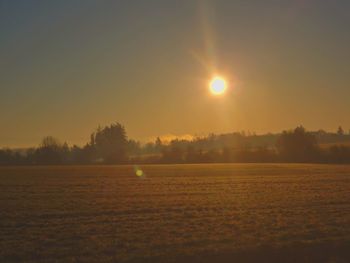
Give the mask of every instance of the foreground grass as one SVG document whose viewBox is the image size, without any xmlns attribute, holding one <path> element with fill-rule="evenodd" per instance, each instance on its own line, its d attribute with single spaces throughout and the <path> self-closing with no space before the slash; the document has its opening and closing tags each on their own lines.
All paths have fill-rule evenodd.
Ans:
<svg viewBox="0 0 350 263">
<path fill-rule="evenodd" d="M 137 177 L 133 166 L 38 167 L 0 168 L 0 262 L 213 262 L 288 262 L 350 262 L 350 177 L 350 166 L 261 164 L 245 164 L 219 165 L 208 164 L 204 165 L 153 165 L 140 167 L 144 172 L 143 176 Z"/>
</svg>

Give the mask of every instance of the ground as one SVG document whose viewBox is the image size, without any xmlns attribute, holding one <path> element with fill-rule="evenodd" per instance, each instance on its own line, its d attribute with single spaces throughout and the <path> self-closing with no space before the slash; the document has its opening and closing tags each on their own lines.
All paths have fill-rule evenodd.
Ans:
<svg viewBox="0 0 350 263">
<path fill-rule="evenodd" d="M 330 262 L 350 262 L 350 166 L 285 164 L 207 164 L 203 165 L 153 165 L 136 167 L 130 166 L 42 167 L 16 167 L 0 168 L 0 262 Z"/>
</svg>

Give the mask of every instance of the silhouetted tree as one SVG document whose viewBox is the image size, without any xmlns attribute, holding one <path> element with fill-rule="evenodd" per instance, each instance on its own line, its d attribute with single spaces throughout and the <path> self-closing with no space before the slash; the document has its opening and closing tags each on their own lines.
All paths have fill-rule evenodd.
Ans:
<svg viewBox="0 0 350 263">
<path fill-rule="evenodd" d="M 341 164 L 350 163 L 350 148 L 345 146 L 340 146 L 337 145 L 330 147 L 327 161 L 331 163 L 337 163 Z"/>
<path fill-rule="evenodd" d="M 141 154 L 141 146 L 140 142 L 133 140 L 128 140 L 128 148 L 127 146 L 128 150 L 129 151 L 127 151 L 129 155 L 134 155 L 132 156 L 139 155 Z"/>
<path fill-rule="evenodd" d="M 163 145 L 161 139 L 158 137 L 157 136 L 155 143 L 155 151 L 159 153 L 162 151 Z"/>
<path fill-rule="evenodd" d="M 280 137 L 277 143 L 277 148 L 281 157 L 283 161 L 292 162 L 303 162 L 316 161 L 318 156 L 318 147 L 316 138 L 313 134 L 309 133 L 301 126 L 299 126 L 293 131 L 284 131 Z"/>
<path fill-rule="evenodd" d="M 35 163 L 40 164 L 52 165 L 55 164 L 64 164 L 66 156 L 68 155 L 69 149 L 67 143 L 61 144 L 59 140 L 51 136 L 46 136 L 48 137 L 44 137 L 40 145 L 35 152 L 35 158 L 34 156 Z"/>
<path fill-rule="evenodd" d="M 0 165 L 14 165 L 89 164 L 103 163 L 108 164 L 131 163 L 194 163 L 233 162 L 307 162 L 350 163 L 350 147 L 344 146 L 350 139 L 350 134 L 345 135 L 343 130 L 340 126 L 337 133 L 332 133 L 321 130 L 316 132 L 307 132 L 302 126 L 290 131 L 285 131 L 281 134 L 271 134 L 259 135 L 247 133 L 234 133 L 218 135 L 212 134 L 201 137 L 197 137 L 192 140 L 173 140 L 168 144 L 164 144 L 159 137 L 153 142 L 142 145 L 137 141 L 127 138 L 125 129 L 121 124 L 117 123 L 103 128 L 99 127 L 91 136 L 89 143 L 82 147 L 76 146 L 68 147 L 67 143 L 60 143 L 56 138 L 49 136 L 44 138 L 37 148 L 22 150 L 0 149 Z M 318 148 L 318 143 L 325 145 L 332 145 L 334 146 Z"/>
<path fill-rule="evenodd" d="M 126 132 L 124 127 L 120 123 L 116 123 L 109 126 L 104 127 L 103 129 L 99 127 L 91 136 L 90 146 L 95 150 L 96 156 L 95 161 L 100 161 L 107 164 L 115 164 L 122 163 L 126 162 L 127 158 L 127 150 L 128 144 Z"/>
<path fill-rule="evenodd" d="M 224 147 L 222 151 L 222 162 L 223 162 L 227 163 L 232 162 L 232 150 L 230 148 L 226 147 Z"/>
<path fill-rule="evenodd" d="M 183 163 L 184 161 L 184 152 L 179 146 L 172 144 L 168 147 L 163 149 L 162 154 L 162 162 L 167 163 Z"/>
<path fill-rule="evenodd" d="M 14 152 L 9 149 L 2 149 L 4 150 L 0 150 L 0 165 L 10 165 L 15 164 Z"/>
<path fill-rule="evenodd" d="M 342 127 L 340 126 L 339 125 L 337 132 L 337 133 L 339 136 L 343 136 L 344 135 L 344 131 Z"/>
<path fill-rule="evenodd" d="M 186 163 L 197 163 L 199 162 L 198 153 L 194 147 L 193 145 L 188 145 L 186 151 L 185 155 L 185 159 Z"/>
</svg>

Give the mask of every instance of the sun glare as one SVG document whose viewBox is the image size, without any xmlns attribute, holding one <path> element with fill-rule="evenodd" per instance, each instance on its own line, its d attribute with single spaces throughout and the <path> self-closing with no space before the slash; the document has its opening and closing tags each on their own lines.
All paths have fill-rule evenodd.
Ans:
<svg viewBox="0 0 350 263">
<path fill-rule="evenodd" d="M 227 88 L 227 84 L 225 80 L 221 77 L 215 76 L 211 81 L 209 86 L 210 90 L 210 92 L 214 95 L 220 95 L 224 94 Z"/>
</svg>

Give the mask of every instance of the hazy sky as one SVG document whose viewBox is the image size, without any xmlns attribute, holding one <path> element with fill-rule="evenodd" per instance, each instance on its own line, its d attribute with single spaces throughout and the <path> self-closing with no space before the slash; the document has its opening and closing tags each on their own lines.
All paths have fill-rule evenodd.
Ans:
<svg viewBox="0 0 350 263">
<path fill-rule="evenodd" d="M 201 134 L 248 130 L 260 133 L 291 128 L 301 124 L 312 130 L 318 129 L 335 130 L 339 124 L 346 129 L 350 129 L 350 1 L 310 0 L 240 1 L 228 0 L 202 1 L 186 0 L 62 1 L 0 0 L 0 146 L 25 146 L 38 144 L 43 136 L 52 135 L 70 143 L 88 142 L 89 135 L 96 127 L 118 121 L 125 125 L 130 137 L 144 140 L 152 136 L 168 134 Z M 211 96 L 208 91 L 208 81 L 216 72 L 228 79 L 230 86 L 226 95 L 221 97 Z"/>
</svg>

